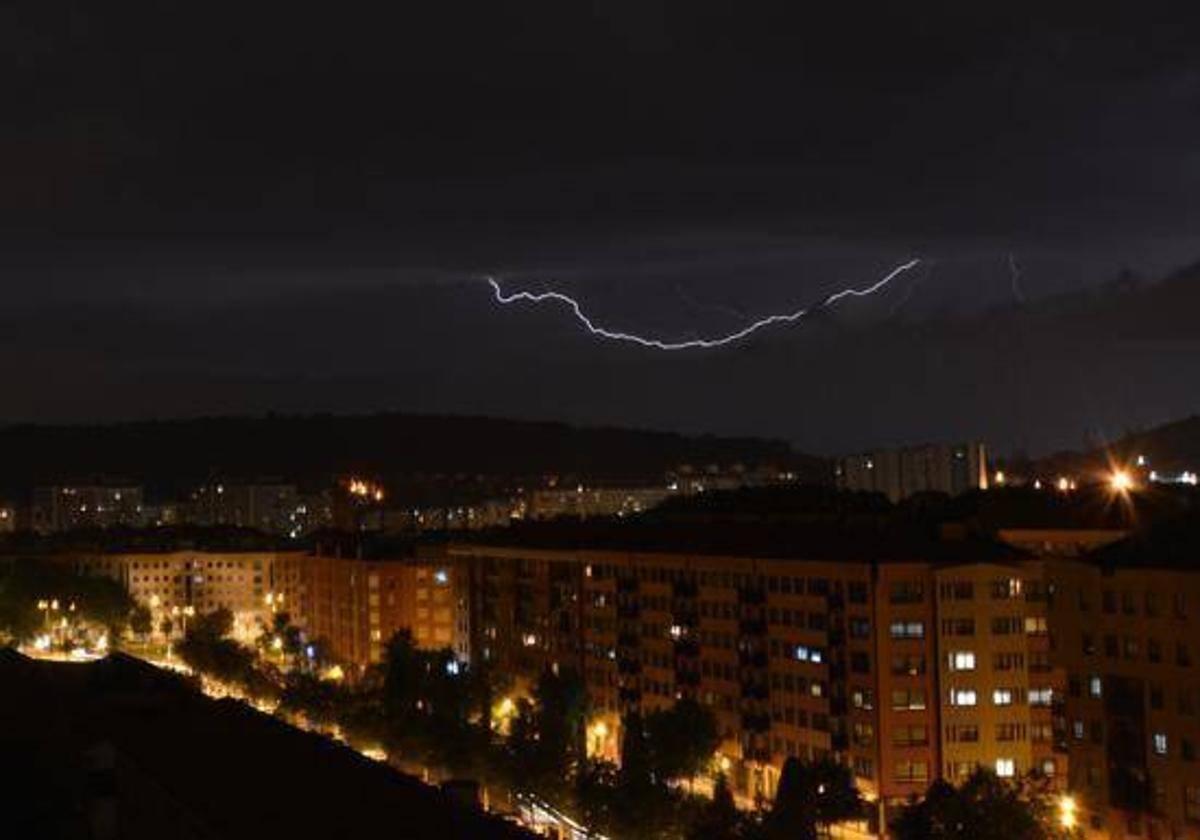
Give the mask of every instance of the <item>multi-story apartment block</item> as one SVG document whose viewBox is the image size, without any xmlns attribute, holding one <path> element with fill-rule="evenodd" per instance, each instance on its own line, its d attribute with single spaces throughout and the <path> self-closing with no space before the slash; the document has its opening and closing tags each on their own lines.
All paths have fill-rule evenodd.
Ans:
<svg viewBox="0 0 1200 840">
<path fill-rule="evenodd" d="M 1200 838 L 1200 636 L 1195 627 L 1200 615 L 1200 571 L 1193 559 L 1171 551 L 1120 543 L 1098 553 L 1097 562 L 1065 561 L 1051 565 L 1050 579 L 1056 593 L 1050 616 L 1055 638 L 1055 658 L 1067 671 L 1065 710 L 1071 754 L 1071 785 L 1088 817 L 1087 824 L 1094 836 L 1181 838 Z"/>
<path fill-rule="evenodd" d="M 535 520 L 551 520 L 563 517 L 580 518 L 623 516 L 637 514 L 651 509 L 673 495 L 673 491 L 666 487 L 588 487 L 581 485 L 571 488 L 542 489 L 531 492 L 525 502 L 524 518 Z"/>
<path fill-rule="evenodd" d="M 324 551 L 319 546 L 316 553 L 299 559 L 296 574 L 297 600 L 307 636 L 323 644 L 332 656 L 360 670 L 385 660 L 387 644 L 398 631 L 410 632 L 416 646 L 426 649 L 450 648 L 462 662 L 470 659 L 467 578 L 458 565 L 443 560 L 415 558 L 410 556 L 369 558 L 339 555 L 338 550 Z"/>
<path fill-rule="evenodd" d="M 256 529 L 265 533 L 298 536 L 307 530 L 307 506 L 294 485 L 283 483 L 229 483 L 219 482 L 205 485 L 194 491 L 186 507 L 186 515 L 188 523 L 207 527 L 218 526 L 231 526 Z"/>
<path fill-rule="evenodd" d="M 171 619 L 180 633 L 184 628 L 187 616 L 208 613 L 223 607 L 233 613 L 235 634 L 242 640 L 253 639 L 271 619 L 272 612 L 283 607 L 285 600 L 276 598 L 275 577 L 277 571 L 297 561 L 298 554 L 264 551 L 171 550 L 158 552 L 119 552 L 78 556 L 73 560 L 81 572 L 107 576 L 122 583 L 137 602 L 150 608 L 158 628 L 163 619 Z"/>
<path fill-rule="evenodd" d="M 840 489 L 883 493 L 894 503 L 918 493 L 931 491 L 957 495 L 972 489 L 987 489 L 988 483 L 986 446 L 979 441 L 955 444 L 935 444 L 862 453 L 838 459 L 834 466 L 835 482 Z"/>
<path fill-rule="evenodd" d="M 52 533 L 91 528 L 108 528 L 120 526 L 139 527 L 144 524 L 143 491 L 140 486 L 94 485 L 48 486 L 34 488 L 31 523 L 32 529 L 40 533 Z"/>
<path fill-rule="evenodd" d="M 744 552 L 730 551 L 726 532 L 719 551 L 701 535 L 684 536 L 673 551 L 647 550 L 634 539 L 618 547 L 535 547 L 501 537 L 505 544 L 457 544 L 448 551 L 473 570 L 473 649 L 509 672 L 532 681 L 543 668 L 574 666 L 585 679 L 594 709 L 610 739 L 600 750 L 615 753 L 622 713 L 658 709 L 689 696 L 711 707 L 722 735 L 721 755 L 742 795 L 772 796 L 785 758 L 836 754 L 852 767 L 864 793 L 885 808 L 922 793 L 936 777 L 958 778 L 969 766 L 984 765 L 1008 777 L 1039 771 L 1062 783 L 1067 768 L 1055 719 L 1062 678 L 1049 664 L 1046 585 L 1042 563 L 999 545 L 965 539 L 920 548 L 849 540 L 761 544 Z"/>
</svg>

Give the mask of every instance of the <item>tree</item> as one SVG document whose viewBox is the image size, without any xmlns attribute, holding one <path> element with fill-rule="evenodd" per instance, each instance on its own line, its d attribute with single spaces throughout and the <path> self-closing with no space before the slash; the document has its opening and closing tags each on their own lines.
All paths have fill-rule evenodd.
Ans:
<svg viewBox="0 0 1200 840">
<path fill-rule="evenodd" d="M 1049 790 L 1033 781 L 1021 786 L 1008 783 L 986 769 L 978 769 L 958 788 L 940 779 L 931 786 L 922 800 L 911 804 L 902 810 L 891 826 L 894 836 L 900 840 L 976 837 L 980 840 L 1049 840 L 1073 835 L 1057 824 Z"/>
<path fill-rule="evenodd" d="M 711 710 L 690 699 L 677 701 L 670 709 L 653 712 L 646 717 L 645 725 L 649 748 L 651 773 L 661 781 L 680 778 L 690 779 L 708 766 L 720 742 L 717 724 Z"/>
<path fill-rule="evenodd" d="M 153 626 L 153 620 L 150 610 L 144 606 L 140 605 L 133 609 L 130 615 L 129 621 L 131 630 L 140 637 L 144 643 L 147 637 L 152 632 Z"/>
<path fill-rule="evenodd" d="M 555 671 L 548 668 L 541 673 L 534 691 L 539 746 L 542 753 L 545 769 L 562 777 L 566 777 L 586 760 L 586 720 L 589 707 L 586 687 L 574 669 L 566 668 Z"/>
<path fill-rule="evenodd" d="M 640 799 L 654 783 L 651 768 L 650 752 L 642 716 L 635 711 L 624 715 L 621 724 L 621 760 L 617 778 L 619 787 L 632 799 Z"/>
<path fill-rule="evenodd" d="M 233 613 L 227 608 L 221 607 L 208 613 L 196 616 L 187 631 L 188 635 L 213 640 L 226 638 L 232 633 L 234 622 Z"/>
<path fill-rule="evenodd" d="M 829 757 L 812 762 L 803 762 L 792 756 L 784 764 L 774 804 L 764 823 L 767 837 L 807 840 L 818 837 L 818 829 L 826 829 L 834 823 L 858 817 L 862 812 L 862 801 L 854 784 L 853 777 L 846 766 Z"/>
<path fill-rule="evenodd" d="M 689 829 L 686 836 L 690 840 L 736 840 L 742 834 L 743 818 L 736 806 L 732 791 L 725 774 L 721 773 L 717 776 L 714 787 L 712 800 L 705 806 L 698 819 Z"/>
</svg>

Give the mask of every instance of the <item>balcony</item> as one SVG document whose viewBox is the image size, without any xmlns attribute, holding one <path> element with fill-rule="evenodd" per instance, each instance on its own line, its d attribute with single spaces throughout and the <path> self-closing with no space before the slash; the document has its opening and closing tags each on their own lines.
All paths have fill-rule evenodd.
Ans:
<svg viewBox="0 0 1200 840">
<path fill-rule="evenodd" d="M 739 630 L 741 634 L 749 636 L 761 636 L 766 634 L 767 630 L 767 623 L 760 619 L 743 619 L 739 621 Z"/>
<path fill-rule="evenodd" d="M 674 648 L 676 657 L 680 658 L 689 659 L 699 656 L 700 650 L 699 644 L 693 639 L 686 638 L 675 641 Z"/>
<path fill-rule="evenodd" d="M 623 657 L 618 659 L 617 667 L 619 673 L 627 675 L 636 675 L 641 673 L 642 669 L 642 663 L 638 659 Z"/>
<path fill-rule="evenodd" d="M 641 613 L 640 606 L 635 603 L 619 603 L 616 609 L 617 618 L 630 619 L 638 619 Z"/>
<path fill-rule="evenodd" d="M 739 602 L 743 604 L 754 605 L 763 605 L 766 601 L 766 593 L 764 589 L 753 587 L 741 588 L 738 591 Z"/>
<path fill-rule="evenodd" d="M 767 655 L 761 651 L 739 651 L 739 664 L 744 668 L 765 668 L 767 664 Z"/>
<path fill-rule="evenodd" d="M 761 712 L 743 713 L 742 718 L 742 729 L 748 732 L 766 732 L 770 730 L 771 721 L 768 714 Z"/>
<path fill-rule="evenodd" d="M 694 580 L 677 580 L 672 581 L 672 592 L 674 597 L 680 599 L 695 599 L 698 595 L 698 588 Z"/>
<path fill-rule="evenodd" d="M 617 637 L 617 647 L 631 648 L 640 646 L 640 635 L 628 632 L 622 632 Z"/>
<path fill-rule="evenodd" d="M 677 685 L 695 687 L 699 685 L 701 681 L 701 676 L 699 671 L 691 670 L 677 669 L 675 677 L 675 681 Z"/>
<path fill-rule="evenodd" d="M 638 591 L 638 580 L 635 578 L 618 578 L 616 581 L 616 591 L 619 593 L 633 593 Z"/>
<path fill-rule="evenodd" d="M 758 700 L 766 700 L 770 694 L 766 683 L 761 681 L 744 681 L 741 685 L 741 693 L 743 698 Z"/>
</svg>

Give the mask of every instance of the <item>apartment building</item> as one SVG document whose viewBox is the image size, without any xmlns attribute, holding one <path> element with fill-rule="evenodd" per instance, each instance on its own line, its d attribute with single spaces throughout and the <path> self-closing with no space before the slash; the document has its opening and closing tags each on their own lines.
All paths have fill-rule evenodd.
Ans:
<svg viewBox="0 0 1200 840">
<path fill-rule="evenodd" d="M 295 552 L 251 551 L 171 550 L 103 553 L 78 556 L 72 559 L 81 572 L 106 576 L 120 582 L 138 603 L 151 609 L 157 629 L 165 619 L 171 619 L 177 633 L 183 631 L 188 615 L 203 614 L 223 607 L 233 612 L 235 636 L 243 641 L 255 638 L 264 624 L 269 623 L 273 608 L 284 603 L 275 599 L 275 576 L 301 555 Z"/>
<path fill-rule="evenodd" d="M 427 649 L 450 648 L 462 662 L 470 660 L 468 580 L 458 565 L 443 560 L 414 558 L 409 556 L 383 557 L 340 556 L 337 550 L 328 551 L 318 547 L 316 553 L 298 559 L 293 585 L 307 636 L 325 644 L 331 656 L 360 670 L 384 661 L 387 644 L 398 631 L 410 632 L 417 647 Z"/>
<path fill-rule="evenodd" d="M 1050 578 L 1057 592 L 1050 618 L 1055 631 L 1055 656 L 1067 672 L 1065 708 L 1071 752 L 1071 786 L 1086 813 L 1088 829 L 1096 836 L 1162 838 L 1200 838 L 1200 634 L 1195 629 L 1200 618 L 1200 568 L 1169 559 L 1176 552 L 1148 550 L 1122 543 L 1098 553 L 1098 562 L 1066 561 L 1053 565 Z"/>
<path fill-rule="evenodd" d="M 783 541 L 750 551 L 714 550 L 710 537 L 696 532 L 669 552 L 630 545 L 589 548 L 507 544 L 456 544 L 448 552 L 472 570 L 473 643 L 480 655 L 531 682 L 543 668 L 574 667 L 584 676 L 594 710 L 611 742 L 599 748 L 615 752 L 621 714 L 665 707 L 686 696 L 711 707 L 722 735 L 721 756 L 742 795 L 771 797 L 785 758 L 836 754 L 852 767 L 862 791 L 881 807 L 876 822 L 893 806 L 922 793 L 936 777 L 955 778 L 979 764 L 1011 777 L 1037 770 L 1064 782 L 1068 766 L 1055 720 L 1062 678 L 1050 668 L 1045 571 L 1040 562 L 994 544 L 963 539 L 927 546 L 926 553 L 900 544 L 820 541 L 785 552 Z"/>
<path fill-rule="evenodd" d="M 36 487 L 34 491 L 31 515 L 32 530 L 43 534 L 93 528 L 105 529 L 119 526 L 140 527 L 145 521 L 142 487 L 134 485 L 83 484 Z"/>
<path fill-rule="evenodd" d="M 939 492 L 956 495 L 975 489 L 987 489 L 988 482 L 986 446 L 980 442 L 964 442 L 956 444 L 934 444 L 861 453 L 838 459 L 834 466 L 835 483 L 840 489 L 883 493 L 894 503 L 921 492 Z"/>
</svg>

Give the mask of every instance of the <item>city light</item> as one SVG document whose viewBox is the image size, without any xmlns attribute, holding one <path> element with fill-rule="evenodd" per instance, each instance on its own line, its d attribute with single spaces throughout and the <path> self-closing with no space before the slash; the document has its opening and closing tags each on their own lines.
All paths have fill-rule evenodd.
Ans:
<svg viewBox="0 0 1200 840">
<path fill-rule="evenodd" d="M 360 478 L 352 477 L 346 481 L 345 486 L 349 494 L 363 501 L 372 501 L 376 503 L 382 502 L 385 496 L 382 485 Z"/>
<path fill-rule="evenodd" d="M 1135 484 L 1133 476 L 1126 469 L 1117 468 L 1112 471 L 1108 480 L 1110 488 L 1114 491 L 1123 494 L 1130 492 L 1134 488 Z"/>
<path fill-rule="evenodd" d="M 1065 794 L 1059 798 L 1058 805 L 1058 814 L 1060 825 L 1065 829 L 1069 830 L 1075 828 L 1078 823 L 1077 810 L 1077 803 L 1074 797 L 1068 794 Z"/>
</svg>

